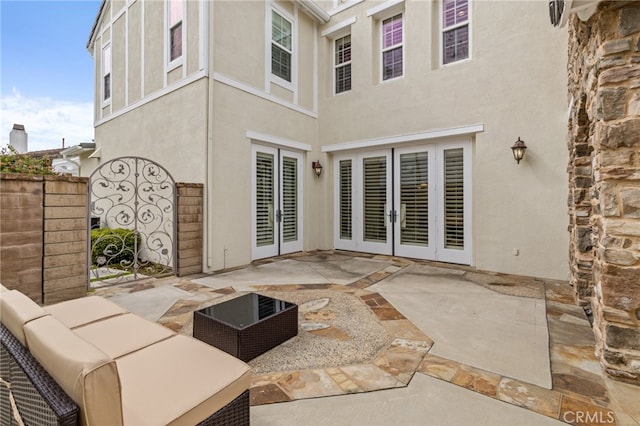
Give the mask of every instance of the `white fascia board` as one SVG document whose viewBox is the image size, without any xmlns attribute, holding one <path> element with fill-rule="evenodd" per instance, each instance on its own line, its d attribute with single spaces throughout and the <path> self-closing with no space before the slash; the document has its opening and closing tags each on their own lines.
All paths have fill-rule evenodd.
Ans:
<svg viewBox="0 0 640 426">
<path fill-rule="evenodd" d="M 304 143 L 280 137 L 249 130 L 247 130 L 246 135 L 248 139 L 256 141 L 263 142 L 280 147 L 288 148 L 299 151 L 306 151 L 308 152 L 312 150 L 311 145 Z"/>
<path fill-rule="evenodd" d="M 484 131 L 484 124 L 475 124 L 466 126 L 428 131 L 424 132 L 373 139 L 354 141 L 323 146 L 320 151 L 329 153 L 356 149 L 378 147 L 408 143 L 424 140 L 479 133 Z"/>
</svg>

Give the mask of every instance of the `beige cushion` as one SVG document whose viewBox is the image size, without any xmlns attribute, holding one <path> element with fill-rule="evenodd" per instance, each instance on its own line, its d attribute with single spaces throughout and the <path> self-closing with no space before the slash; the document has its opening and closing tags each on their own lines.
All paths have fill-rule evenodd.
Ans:
<svg viewBox="0 0 640 426">
<path fill-rule="evenodd" d="M 250 387 L 250 367 L 243 362 L 215 348 L 195 339 L 185 336 L 178 335 L 116 360 L 121 379 L 124 421 L 126 425 L 195 425 L 229 403 Z"/>
<path fill-rule="evenodd" d="M 95 322 L 74 329 L 75 333 L 107 354 L 114 359 L 146 347 L 150 345 L 175 335 L 175 333 L 167 328 L 139 317 L 133 314 L 124 314 Z"/>
<path fill-rule="evenodd" d="M 27 346 L 25 336 L 23 330 L 24 325 L 35 319 L 48 315 L 48 313 L 36 303 L 24 294 L 16 290 L 0 292 L 0 320 L 5 327 L 20 341 L 23 346 Z"/>
<path fill-rule="evenodd" d="M 31 353 L 61 387 L 80 407 L 81 421 L 82 425 L 123 425 L 122 414 L 121 397 L 117 366 L 111 358 L 94 346 L 85 341 L 52 316 L 46 316 L 27 323 L 24 328 L 25 334 Z"/>
<path fill-rule="evenodd" d="M 5 287 L 0 283 L 0 292 L 5 292 L 10 290 Z"/>
<path fill-rule="evenodd" d="M 116 304 L 104 298 L 96 296 L 91 296 L 67 301 L 44 307 L 45 310 L 68 327 L 73 328 L 106 318 L 128 313 L 128 311 Z"/>
</svg>

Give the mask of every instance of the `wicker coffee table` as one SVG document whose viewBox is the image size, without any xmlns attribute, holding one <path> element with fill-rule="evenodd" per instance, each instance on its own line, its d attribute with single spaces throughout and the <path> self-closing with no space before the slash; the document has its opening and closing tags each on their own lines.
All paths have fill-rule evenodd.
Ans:
<svg viewBox="0 0 640 426">
<path fill-rule="evenodd" d="M 194 312 L 193 325 L 193 337 L 218 348 L 246 362 L 251 360 L 298 334 L 298 306 L 292 303 L 253 293 L 249 293 L 241 296 Z"/>
</svg>

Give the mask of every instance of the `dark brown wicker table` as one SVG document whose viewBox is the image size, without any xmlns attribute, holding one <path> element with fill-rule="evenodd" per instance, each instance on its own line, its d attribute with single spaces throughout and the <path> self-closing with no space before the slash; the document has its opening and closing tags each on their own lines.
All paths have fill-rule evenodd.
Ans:
<svg viewBox="0 0 640 426">
<path fill-rule="evenodd" d="M 298 329 L 298 308 L 296 304 L 253 293 L 249 293 L 241 296 L 194 312 L 193 325 L 193 337 L 218 348 L 246 362 L 251 360 L 291 338 L 297 335 Z"/>
</svg>

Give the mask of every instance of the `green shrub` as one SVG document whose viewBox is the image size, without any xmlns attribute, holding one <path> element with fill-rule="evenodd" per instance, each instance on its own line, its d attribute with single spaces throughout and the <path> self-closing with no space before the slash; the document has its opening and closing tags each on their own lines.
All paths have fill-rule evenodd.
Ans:
<svg viewBox="0 0 640 426">
<path fill-rule="evenodd" d="M 32 157 L 26 154 L 19 154 L 13 146 L 8 146 L 0 149 L 0 173 L 20 173 L 36 175 L 54 175 L 59 174 L 53 170 L 51 161 L 48 156 L 38 157 Z"/>
<path fill-rule="evenodd" d="M 135 242 L 133 230 L 121 228 L 111 229 L 109 228 L 91 229 L 91 239 L 92 255 L 91 260 L 93 265 L 104 266 L 127 266 L 132 265 L 135 259 Z M 140 245 L 140 235 L 137 236 L 138 248 Z"/>
</svg>

